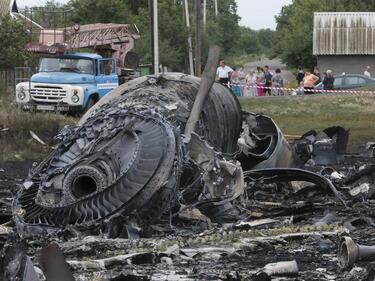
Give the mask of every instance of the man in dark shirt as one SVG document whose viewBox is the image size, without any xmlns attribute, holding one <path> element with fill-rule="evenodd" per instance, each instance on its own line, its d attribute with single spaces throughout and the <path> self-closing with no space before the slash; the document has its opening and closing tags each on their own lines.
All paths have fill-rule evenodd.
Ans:
<svg viewBox="0 0 375 281">
<path fill-rule="evenodd" d="M 272 74 L 270 70 L 268 65 L 267 64 L 264 68 L 264 79 L 263 77 L 264 83 L 263 81 L 264 87 L 271 87 L 272 85 Z M 263 91 L 264 94 L 267 95 L 265 94 L 271 95 L 271 89 L 264 88 Z"/>
<path fill-rule="evenodd" d="M 302 71 L 302 67 L 299 67 L 298 70 L 296 77 L 297 83 L 297 87 L 300 86 L 304 78 L 305 74 L 303 70 Z"/>
</svg>

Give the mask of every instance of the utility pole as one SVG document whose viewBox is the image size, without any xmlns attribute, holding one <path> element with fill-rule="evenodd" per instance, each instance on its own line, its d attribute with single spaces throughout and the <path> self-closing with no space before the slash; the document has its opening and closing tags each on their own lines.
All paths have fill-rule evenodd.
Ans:
<svg viewBox="0 0 375 281">
<path fill-rule="evenodd" d="M 214 1 L 215 7 L 215 16 L 218 16 L 218 4 L 217 0 Z"/>
<path fill-rule="evenodd" d="M 201 76 L 201 0 L 195 0 L 195 75 L 199 77 Z"/>
<path fill-rule="evenodd" d="M 152 70 L 153 72 L 155 68 L 154 65 L 155 58 L 154 47 L 154 34 L 153 29 L 154 31 L 153 25 L 154 27 L 153 6 L 153 0 L 148 0 L 149 16 L 150 20 L 149 25 L 150 38 L 151 44 L 151 48 L 152 60 L 151 62 L 152 66 Z"/>
<path fill-rule="evenodd" d="M 207 0 L 203 0 L 203 21 L 204 31 L 206 31 L 207 14 Z"/>
<path fill-rule="evenodd" d="M 153 0 L 153 31 L 154 43 L 153 47 L 154 51 L 153 50 L 154 56 L 154 73 L 157 74 L 159 73 L 159 43 L 158 24 L 158 7 L 157 0 Z"/>
<path fill-rule="evenodd" d="M 186 27 L 187 27 L 189 33 L 188 37 L 189 61 L 190 74 L 193 75 L 194 75 L 194 67 L 193 58 L 192 43 L 190 31 L 190 25 L 189 12 L 188 1 L 186 0 L 184 0 L 184 4 L 183 6 L 185 14 Z"/>
</svg>

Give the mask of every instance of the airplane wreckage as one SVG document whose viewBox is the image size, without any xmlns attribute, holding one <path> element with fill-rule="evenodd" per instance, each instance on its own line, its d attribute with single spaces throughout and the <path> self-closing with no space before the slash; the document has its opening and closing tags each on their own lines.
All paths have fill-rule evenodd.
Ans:
<svg viewBox="0 0 375 281">
<path fill-rule="evenodd" d="M 211 89 L 195 131 L 188 138 L 183 134 L 199 87 L 199 78 L 181 74 L 163 74 L 159 76 L 150 76 L 133 81 L 124 87 L 120 87 L 101 101 L 99 105 L 80 120 L 78 128 L 64 128 L 58 136 L 61 141 L 46 160 L 33 168 L 17 199 L 18 207 L 22 214 L 19 219 L 30 225 L 60 226 L 86 224 L 110 218 L 119 214 L 137 217 L 146 224 L 177 204 L 194 204 L 205 214 L 213 218 L 220 215 L 220 208 L 231 208 L 232 201 L 242 195 L 245 189 L 245 176 L 257 178 L 266 176 L 281 180 L 293 179 L 308 180 L 339 195 L 334 186 L 324 177 L 295 168 L 298 156 L 289 145 L 276 125 L 269 117 L 242 111 L 238 101 L 227 88 L 215 83 Z"/>
<path fill-rule="evenodd" d="M 178 280 L 177 276 L 196 276 L 180 280 L 271 280 L 271 276 L 296 277 L 300 271 L 296 261 L 301 250 L 296 242 L 287 255 L 280 253 L 289 240 L 307 240 L 304 250 L 311 258 L 307 263 L 324 261 L 341 273 L 341 268 L 351 269 L 357 261 L 374 258 L 374 250 L 357 244 L 349 237 L 344 237 L 338 245 L 336 264 L 328 254 L 330 249 L 337 247 L 327 238 L 346 231 L 337 223 L 340 216 L 353 219 L 347 212 L 350 198 L 364 198 L 371 187 L 362 181 L 375 170 L 371 165 L 346 177 L 327 166 L 334 166 L 345 152 L 349 133 L 341 127 L 331 127 L 319 133 L 311 130 L 290 146 L 273 120 L 265 115 L 243 111 L 236 97 L 225 87 L 217 83 L 207 87 L 208 94 L 197 111 L 195 106 L 202 85 L 200 78 L 178 73 L 166 73 L 138 78 L 115 89 L 85 114 L 75 127 L 65 127 L 57 136 L 59 143 L 45 160 L 32 168 L 26 180 L 16 195 L 12 205 L 14 233 L 8 237 L 2 252 L 2 275 L 4 280 L 75 280 L 69 270 L 74 270 L 76 277 L 86 271 L 100 272 L 111 270 L 105 274 L 78 280 Z M 225 258 L 213 274 L 198 267 L 188 273 L 186 263 L 207 254 L 223 257 L 231 257 L 240 264 L 240 254 L 248 251 L 259 253 L 256 258 L 245 257 L 239 268 L 220 273 L 229 263 Z M 176 269 L 174 276 L 146 278 L 148 272 L 155 271 L 155 263 L 170 265 L 177 256 L 183 261 Z M 331 280 L 326 269 L 313 272 L 306 270 L 301 280 Z M 66 261 L 56 243 L 47 246 L 43 239 L 34 237 L 41 237 L 50 242 L 57 242 L 69 258 L 84 257 L 90 248 L 92 260 Z M 375 280 L 354 277 L 375 275 L 370 268 L 365 272 L 350 272 L 349 277 L 336 280 Z M 43 248 L 39 262 L 43 272 L 36 270 L 30 258 L 38 247 Z M 335 206 L 318 221 L 304 213 L 322 211 L 325 206 Z M 126 251 L 110 259 L 104 256 L 109 247 L 104 243 L 115 243 L 111 251 Z M 161 239 L 163 245 L 152 240 L 155 232 L 168 234 L 168 239 Z M 308 166 L 325 166 L 320 173 L 300 168 Z M 362 219 L 351 222 L 352 231 L 366 222 Z M 33 244 L 33 250 L 25 250 L 24 241 Z M 282 226 L 282 232 L 271 232 L 274 225 Z M 356 183 L 355 188 L 343 190 L 349 183 Z M 224 229 L 215 229 L 212 224 L 224 225 Z M 239 252 L 233 246 L 243 242 Z M 85 236 L 102 237 L 88 241 Z M 301 222 L 308 222 L 309 227 L 303 229 Z M 319 235 L 319 244 L 310 239 Z M 126 271 L 125 266 L 139 265 Z M 152 239 L 141 243 L 141 237 Z M 203 225 L 206 232 L 198 235 Z M 281 257 L 284 261 L 277 263 L 276 257 Z M 371 212 L 367 208 L 360 216 Z M 198 118 L 191 120 L 193 112 Z M 172 231 L 182 236 L 172 236 Z M 187 274 L 178 273 L 178 268 Z M 178 226 L 176 219 L 183 222 Z"/>
</svg>

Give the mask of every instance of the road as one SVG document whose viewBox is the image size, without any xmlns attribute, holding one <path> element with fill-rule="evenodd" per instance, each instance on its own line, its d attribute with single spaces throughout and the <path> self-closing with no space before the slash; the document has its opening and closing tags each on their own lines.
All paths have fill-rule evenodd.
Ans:
<svg viewBox="0 0 375 281">
<path fill-rule="evenodd" d="M 284 78 L 284 83 L 287 85 L 290 81 L 294 80 L 294 76 L 293 73 L 288 70 L 287 66 L 283 63 L 282 63 L 280 59 L 276 59 L 268 60 L 270 59 L 266 59 L 262 60 L 251 62 L 245 65 L 246 70 L 249 71 L 250 69 L 254 69 L 258 66 L 264 67 L 265 65 L 269 66 L 271 71 L 274 73 L 276 68 L 280 68 L 282 74 Z"/>
</svg>

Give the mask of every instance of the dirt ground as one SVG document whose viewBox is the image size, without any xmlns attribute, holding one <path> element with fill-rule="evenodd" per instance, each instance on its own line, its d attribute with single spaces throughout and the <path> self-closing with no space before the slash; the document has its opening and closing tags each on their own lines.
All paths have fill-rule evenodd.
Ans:
<svg viewBox="0 0 375 281">
<path fill-rule="evenodd" d="M 35 236 L 24 240 L 28 246 L 27 254 L 31 257 L 34 264 L 39 269 L 38 258 L 41 248 L 55 241 L 62 250 L 72 272 L 77 280 L 317 280 L 372 280 L 374 262 L 359 262 L 352 270 L 342 270 L 338 265 L 338 245 L 342 236 L 348 235 L 361 244 L 375 244 L 373 224 L 375 200 L 368 198 L 350 198 L 345 196 L 348 207 L 342 206 L 335 197 L 322 191 L 312 190 L 302 194 L 292 195 L 284 190 L 275 193 L 271 189 L 254 192 L 249 209 L 252 213 L 243 221 L 258 222 L 253 225 L 242 223 L 212 224 L 208 227 L 203 221 L 187 222 L 185 226 L 179 222 L 169 224 L 167 219 L 152 227 L 154 231 L 151 237 L 133 240 L 120 238 L 109 239 L 100 234 L 95 237 L 77 229 L 63 229 L 56 235 Z M 26 162 L 0 162 L 0 188 L 3 207 L 9 203 L 4 197 L 10 196 L 9 191 L 15 192 L 32 165 L 32 161 Z M 357 154 L 346 156 L 343 162 L 335 168 L 347 176 L 363 165 L 368 165 L 374 162 L 372 158 Z M 283 274 L 271 277 L 263 273 L 264 265 L 284 261 L 297 261 L 299 272 Z M 10 209 L 3 208 L 3 212 L 2 223 L 10 218 Z M 344 185 L 339 192 L 345 193 Z M 319 170 L 323 167 L 314 167 L 313 170 Z"/>
</svg>

